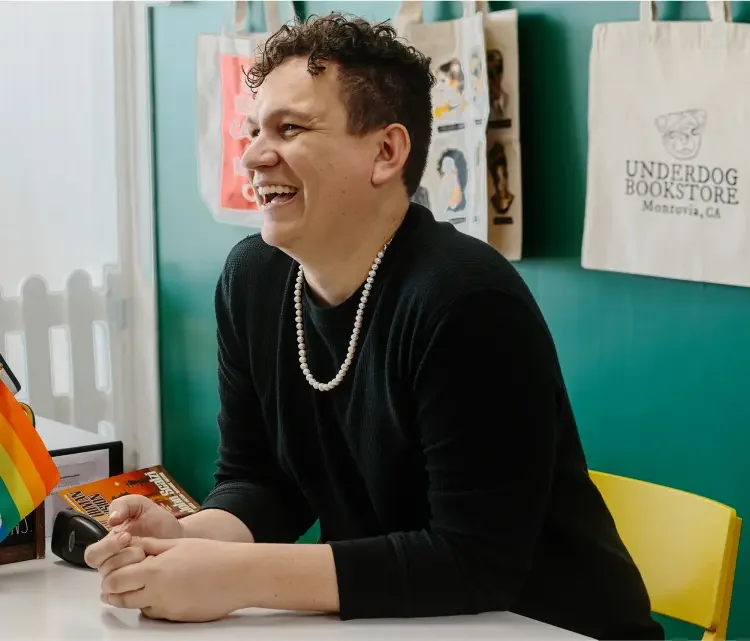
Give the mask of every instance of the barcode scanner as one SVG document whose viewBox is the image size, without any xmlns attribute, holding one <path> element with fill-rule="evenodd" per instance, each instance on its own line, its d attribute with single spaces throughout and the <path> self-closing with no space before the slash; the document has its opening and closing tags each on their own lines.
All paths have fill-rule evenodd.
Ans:
<svg viewBox="0 0 750 641">
<path fill-rule="evenodd" d="M 57 556 L 67 562 L 80 567 L 89 568 L 84 559 L 84 552 L 88 546 L 102 539 L 108 534 L 108 530 L 103 525 L 93 518 L 71 509 L 64 509 L 57 514 L 54 522 L 51 540 L 51 551 Z"/>
</svg>

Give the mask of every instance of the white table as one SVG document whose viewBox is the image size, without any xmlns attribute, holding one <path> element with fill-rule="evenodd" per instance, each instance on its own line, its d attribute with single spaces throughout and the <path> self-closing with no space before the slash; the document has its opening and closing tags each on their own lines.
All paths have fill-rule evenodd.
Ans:
<svg viewBox="0 0 750 641">
<path fill-rule="evenodd" d="M 0 566 L 0 639 L 30 639 L 51 641 L 141 639 L 150 641 L 171 638 L 183 640 L 233 638 L 253 641 L 311 639 L 346 641 L 397 641 L 401 639 L 425 639 L 447 641 L 546 639 L 580 639 L 584 637 L 510 613 L 494 613 L 483 615 L 424 619 L 339 621 L 336 617 L 261 610 L 243 610 L 223 620 L 199 624 L 175 623 L 146 619 L 138 611 L 118 609 L 103 605 L 99 600 L 100 582 L 98 573 L 67 564 L 49 552 L 45 559 Z"/>
<path fill-rule="evenodd" d="M 37 431 L 41 437 L 46 447 L 50 451 L 104 444 L 109 440 L 96 433 L 90 432 L 70 425 L 39 416 L 35 417 Z"/>
</svg>

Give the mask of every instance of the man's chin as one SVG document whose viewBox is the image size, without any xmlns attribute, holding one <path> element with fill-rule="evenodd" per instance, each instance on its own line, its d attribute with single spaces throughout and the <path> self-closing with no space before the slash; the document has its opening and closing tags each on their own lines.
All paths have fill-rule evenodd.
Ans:
<svg viewBox="0 0 750 641">
<path fill-rule="evenodd" d="M 266 219 L 261 228 L 261 236 L 266 244 L 277 248 L 283 251 L 292 248 L 299 237 L 298 229 L 295 229 L 296 225 L 288 223 L 281 223 Z"/>
</svg>

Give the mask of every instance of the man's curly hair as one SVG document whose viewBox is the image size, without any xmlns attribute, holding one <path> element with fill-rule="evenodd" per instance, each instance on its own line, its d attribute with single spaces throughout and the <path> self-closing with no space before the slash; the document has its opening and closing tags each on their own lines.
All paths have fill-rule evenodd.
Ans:
<svg viewBox="0 0 750 641">
<path fill-rule="evenodd" d="M 353 135 L 363 135 L 393 123 L 403 124 L 411 139 L 411 150 L 403 170 L 403 181 L 410 199 L 415 193 L 424 173 L 431 139 L 432 124 L 431 91 L 436 79 L 430 69 L 430 59 L 412 47 L 398 40 L 396 30 L 388 23 L 372 24 L 361 18 L 347 18 L 340 13 L 334 12 L 325 17 L 311 16 L 305 21 L 296 20 L 293 26 L 285 25 L 265 42 L 256 57 L 255 64 L 246 74 L 246 82 L 255 91 L 270 73 L 288 58 L 304 56 L 308 61 L 308 72 L 316 76 L 326 70 L 325 62 L 338 64 L 343 99 L 348 111 L 348 132 Z"/>
</svg>

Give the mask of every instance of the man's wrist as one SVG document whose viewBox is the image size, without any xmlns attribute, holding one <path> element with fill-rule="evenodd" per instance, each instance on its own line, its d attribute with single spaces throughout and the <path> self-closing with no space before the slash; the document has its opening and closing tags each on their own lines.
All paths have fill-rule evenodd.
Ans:
<svg viewBox="0 0 750 641">
<path fill-rule="evenodd" d="M 329 545 L 230 543 L 225 557 L 234 560 L 226 562 L 227 571 L 232 578 L 231 582 L 238 596 L 238 609 L 254 607 L 259 608 L 324 612 L 337 612 L 339 607 L 337 581 L 332 551 Z"/>
<path fill-rule="evenodd" d="M 257 572 L 253 572 L 252 543 L 241 542 L 230 542 L 218 541 L 223 551 L 221 566 L 221 573 L 229 579 L 229 583 L 232 587 L 232 594 L 235 600 L 230 606 L 233 611 L 255 607 L 262 598 L 257 592 L 263 588 L 259 585 L 262 581 Z"/>
<path fill-rule="evenodd" d="M 253 542 L 253 535 L 248 528 L 239 518 L 224 510 L 217 508 L 207 508 L 179 519 L 183 538 L 198 538 L 239 542 Z"/>
</svg>

